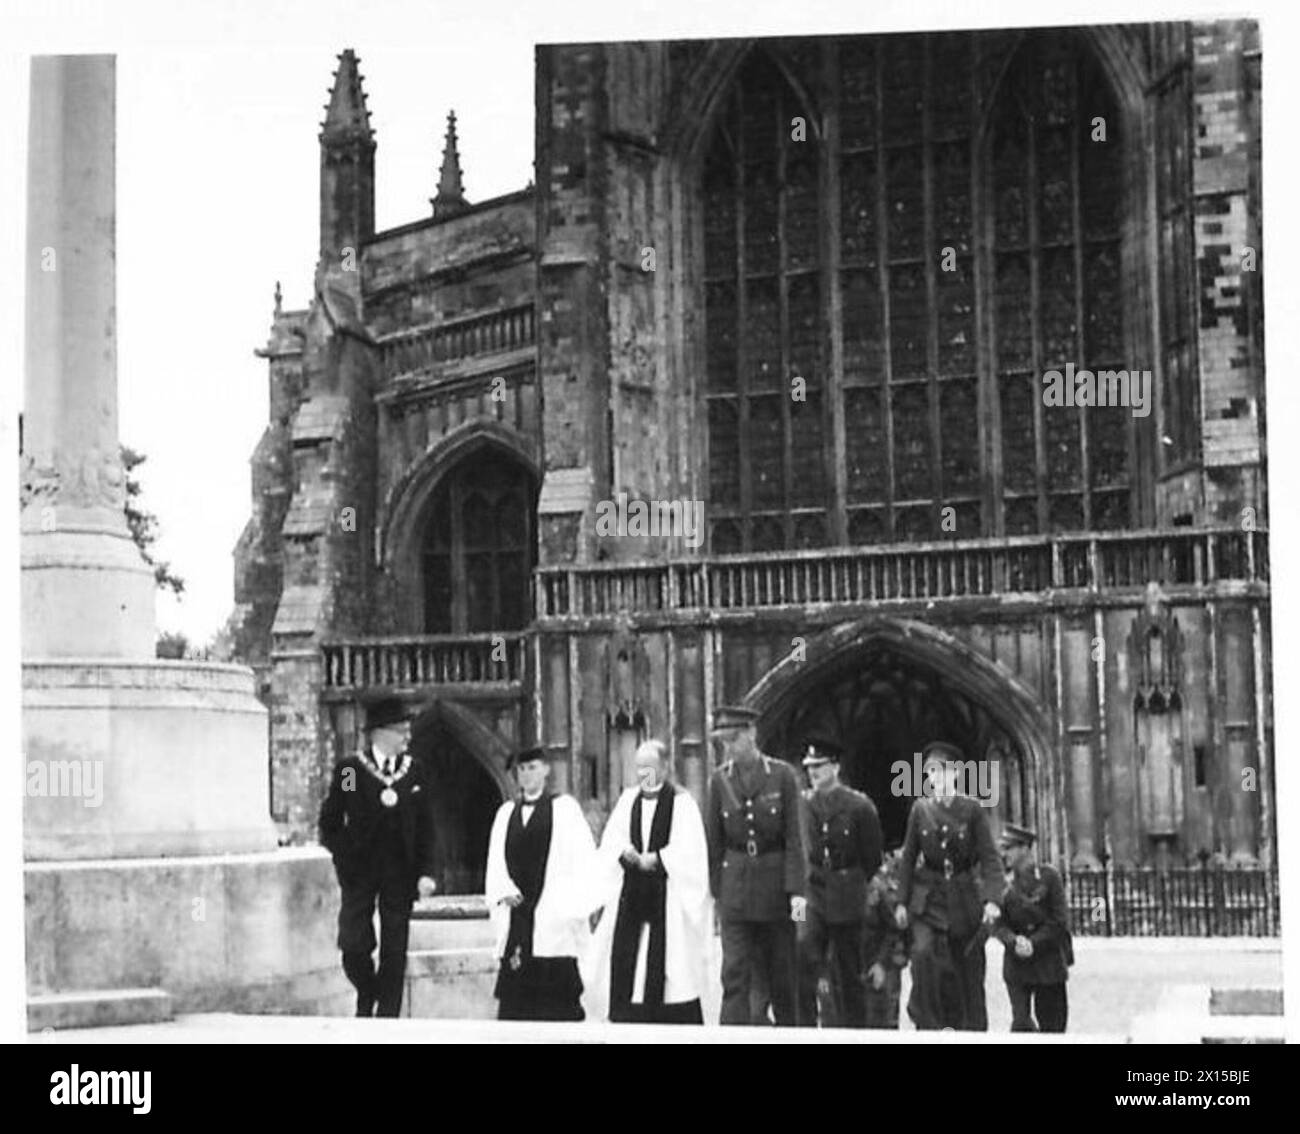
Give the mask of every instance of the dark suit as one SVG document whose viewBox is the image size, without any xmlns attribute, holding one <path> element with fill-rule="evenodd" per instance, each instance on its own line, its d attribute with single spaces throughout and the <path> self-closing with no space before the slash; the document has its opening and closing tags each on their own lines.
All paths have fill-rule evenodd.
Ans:
<svg viewBox="0 0 1300 1134">
<path fill-rule="evenodd" d="M 799 787 L 792 766 L 764 755 L 748 766 L 729 760 L 711 778 L 706 823 L 709 848 L 711 890 L 718 904 L 723 947 L 721 1024 L 750 1024 L 751 968 L 758 965 L 760 980 L 764 977 L 777 1025 L 791 1026 L 796 1023 L 795 925 L 790 919 L 790 896 L 804 894 L 806 870 L 799 817 Z"/>
<path fill-rule="evenodd" d="M 799 995 L 799 1023 L 803 1026 L 817 1025 L 817 983 L 829 960 L 834 964 L 834 1025 L 860 1028 L 866 1026 L 865 989 L 862 970 L 863 928 L 867 907 L 868 884 L 882 859 L 882 832 L 875 807 L 867 796 L 839 783 L 826 792 L 806 791 L 801 798 L 801 811 L 809 868 L 807 920 L 798 930 L 800 972 Z"/>
<path fill-rule="evenodd" d="M 945 800 L 918 798 L 910 810 L 899 866 L 899 901 L 907 908 L 912 928 L 912 990 L 907 1010 L 918 1029 L 988 1030 L 984 988 L 985 965 L 984 936 L 981 931 L 983 905 L 1000 899 L 1004 883 L 1002 867 L 983 808 L 973 798 L 958 796 Z"/>
<path fill-rule="evenodd" d="M 339 920 L 338 946 L 342 953 L 344 971 L 357 990 L 357 1014 L 368 1015 L 370 1006 L 377 1003 L 379 1016 L 399 1015 L 406 964 L 410 914 L 420 876 L 434 875 L 432 802 L 427 774 L 421 762 L 412 760 L 406 773 L 392 784 L 398 802 L 389 808 L 380 801 L 386 785 L 370 770 L 374 762 L 357 754 L 338 762 L 320 815 L 319 842 L 331 852 L 342 893 Z M 377 901 L 380 920 L 379 963 L 377 973 L 371 956 L 376 944 L 372 921 Z"/>
<path fill-rule="evenodd" d="M 1056 869 L 1048 865 L 1031 865 L 1016 872 L 1003 895 L 1001 916 L 993 932 L 1006 948 L 1003 965 L 1003 974 L 1013 1011 L 1012 1032 L 1065 1032 L 1068 1015 L 1066 988 L 1068 965 L 1074 960 L 1062 879 Z M 1015 954 L 1014 943 L 1017 936 L 1027 937 L 1033 945 L 1033 954 L 1026 959 Z"/>
</svg>

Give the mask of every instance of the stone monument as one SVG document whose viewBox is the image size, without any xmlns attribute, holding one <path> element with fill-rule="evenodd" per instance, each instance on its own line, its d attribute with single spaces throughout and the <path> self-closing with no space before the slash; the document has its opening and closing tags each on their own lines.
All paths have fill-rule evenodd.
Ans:
<svg viewBox="0 0 1300 1134">
<path fill-rule="evenodd" d="M 330 1005 L 338 983 L 331 922 L 335 890 L 327 856 L 318 849 L 278 850 L 268 803 L 267 715 L 245 666 L 155 659 L 154 577 L 132 540 L 124 514 L 125 486 L 117 426 L 115 222 L 115 59 L 111 56 L 57 56 L 32 59 L 21 540 L 24 774 L 24 837 L 29 1027 L 140 1018 L 175 1000 L 183 1009 L 319 1010 Z"/>
</svg>

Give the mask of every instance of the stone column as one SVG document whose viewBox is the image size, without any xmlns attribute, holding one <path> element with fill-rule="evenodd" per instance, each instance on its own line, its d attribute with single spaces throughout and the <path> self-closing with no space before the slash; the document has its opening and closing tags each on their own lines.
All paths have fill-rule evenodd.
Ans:
<svg viewBox="0 0 1300 1134">
<path fill-rule="evenodd" d="M 124 516 L 125 480 L 119 453 L 117 407 L 115 259 L 115 59 L 111 56 L 49 56 L 32 58 L 29 147 L 26 348 L 23 448 L 22 569 L 23 657 L 153 657 L 155 637 L 154 579 L 131 539 Z"/>
</svg>

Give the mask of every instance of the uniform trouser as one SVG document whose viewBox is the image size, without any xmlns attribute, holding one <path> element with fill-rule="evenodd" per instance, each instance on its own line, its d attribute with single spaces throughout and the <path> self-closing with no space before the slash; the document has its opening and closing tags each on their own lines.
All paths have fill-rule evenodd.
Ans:
<svg viewBox="0 0 1300 1134">
<path fill-rule="evenodd" d="M 861 923 L 828 924 L 822 911 L 809 906 L 806 920 L 798 929 L 799 982 L 798 989 L 799 1026 L 813 1027 L 818 1023 L 818 983 L 824 972 L 830 977 L 834 1019 L 822 1021 L 823 1025 L 861 1028 L 866 1026 L 864 981 L 861 967 L 863 928 Z"/>
<path fill-rule="evenodd" d="M 911 958 L 912 986 L 907 1012 L 919 1030 L 940 1030 L 946 1028 L 987 1032 L 987 1017 L 984 986 L 986 961 L 983 935 L 978 933 L 970 937 L 955 937 L 920 920 L 913 923 L 913 938 Z"/>
<path fill-rule="evenodd" d="M 366 875 L 341 885 L 342 897 L 339 918 L 338 946 L 341 950 L 344 972 L 357 991 L 357 1016 L 369 1016 L 377 1004 L 377 1015 L 396 1017 L 400 1013 L 407 957 L 410 915 L 415 894 L 411 879 L 406 873 L 386 872 Z M 371 957 L 376 945 L 372 920 L 377 903 L 380 918 L 379 959 L 377 972 Z"/>
<path fill-rule="evenodd" d="M 1051 984 L 1017 983 L 1007 982 L 1007 988 L 1012 1010 L 1011 1032 L 1030 1032 L 1063 1033 L 1066 1029 L 1068 1014 L 1067 986 L 1065 982 Z"/>
<path fill-rule="evenodd" d="M 759 969 L 761 979 L 765 980 L 776 1025 L 795 1026 L 797 1019 L 796 995 L 796 931 L 794 923 L 788 920 L 764 922 L 739 921 L 722 919 L 721 926 L 723 992 L 720 1021 L 724 1025 L 745 1025 L 751 1023 L 751 976 L 754 966 Z"/>
<path fill-rule="evenodd" d="M 876 989 L 868 976 L 865 991 L 865 1007 L 866 1027 L 872 1029 L 898 1030 L 899 1024 L 899 1011 L 901 987 L 901 970 L 892 966 L 885 966 L 885 981 L 880 989 Z"/>
</svg>

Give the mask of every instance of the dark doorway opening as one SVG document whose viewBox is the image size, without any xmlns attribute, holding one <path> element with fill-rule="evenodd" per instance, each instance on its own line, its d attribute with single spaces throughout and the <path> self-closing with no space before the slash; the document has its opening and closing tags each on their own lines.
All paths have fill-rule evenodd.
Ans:
<svg viewBox="0 0 1300 1134">
<path fill-rule="evenodd" d="M 441 720 L 423 725 L 417 721 L 412 737 L 411 750 L 416 759 L 422 760 L 430 774 L 435 833 L 436 877 L 440 895 L 483 893 L 488 843 L 492 821 L 502 800 L 502 794 L 496 782 L 484 766 Z"/>
<path fill-rule="evenodd" d="M 759 737 L 767 751 L 797 764 L 808 736 L 819 735 L 837 741 L 845 751 L 840 773 L 844 782 L 870 796 L 880 815 L 887 849 L 901 844 L 914 794 L 917 758 L 926 743 L 940 739 L 960 746 L 967 760 L 984 762 L 989 799 L 996 799 L 990 819 L 1033 824 L 1033 787 L 1029 762 L 1018 744 L 982 705 L 948 682 L 940 670 L 889 645 L 875 645 L 826 670 L 791 694 Z M 907 767 L 907 778 L 900 782 L 900 762 Z"/>
</svg>

